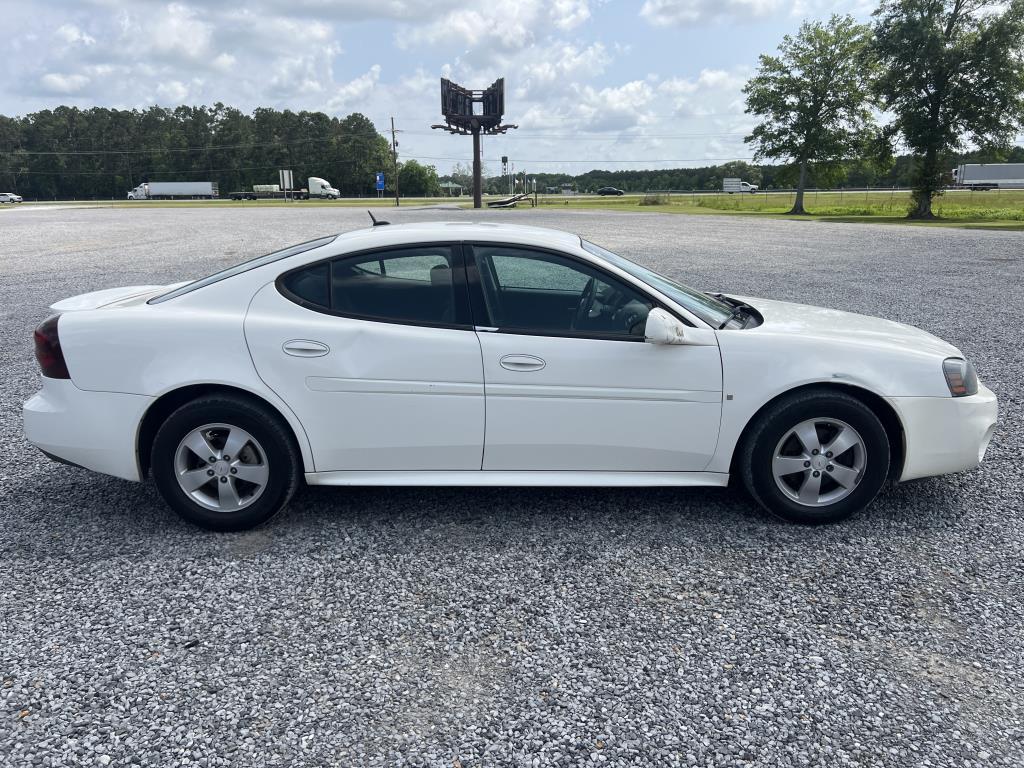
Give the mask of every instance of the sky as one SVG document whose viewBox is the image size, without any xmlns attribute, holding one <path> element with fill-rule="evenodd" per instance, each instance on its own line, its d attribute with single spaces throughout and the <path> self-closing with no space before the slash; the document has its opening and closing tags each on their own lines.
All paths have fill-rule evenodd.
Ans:
<svg viewBox="0 0 1024 768">
<path fill-rule="evenodd" d="M 384 133 L 395 118 L 400 156 L 435 165 L 442 174 L 471 160 L 471 139 L 429 129 L 441 120 L 439 86 L 441 76 L 477 90 L 504 76 L 506 121 L 519 129 L 483 140 L 485 173 L 497 174 L 504 154 L 518 171 L 582 173 L 586 170 L 696 166 L 752 157 L 742 139 L 752 126 L 740 89 L 756 68 L 758 54 L 772 52 L 785 34 L 795 33 L 803 19 L 826 19 L 831 13 L 848 13 L 867 21 L 873 5 L 863 0 L 479 0 L 247 0 L 243 2 L 131 0 L 24 0 L 3 5 L 5 75 L 0 81 L 0 114 L 21 115 L 62 104 L 124 108 L 224 103 L 249 112 L 256 107 L 317 110 L 339 116 L 362 111 Z"/>
</svg>

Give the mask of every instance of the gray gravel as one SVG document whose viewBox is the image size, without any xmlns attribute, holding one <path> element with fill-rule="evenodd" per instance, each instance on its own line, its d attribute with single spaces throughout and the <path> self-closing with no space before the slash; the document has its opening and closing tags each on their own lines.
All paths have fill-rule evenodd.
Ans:
<svg viewBox="0 0 1024 768">
<path fill-rule="evenodd" d="M 772 766 L 1020 766 L 1024 759 L 1022 383 L 1023 233 L 871 226 L 650 214 L 500 212 L 483 216 L 567 228 L 702 287 L 816 303 L 910 321 L 962 347 L 1001 399 L 1001 426 L 980 471 L 888 489 L 865 515 L 826 530 L 795 527 L 765 517 L 738 491 L 708 490 L 308 489 L 269 528 L 219 536 L 189 527 L 167 511 L 151 484 L 131 484 L 48 462 L 21 437 L 20 405 L 38 386 L 28 335 L 54 299 L 115 284 L 160 283 L 196 276 L 253 253 L 366 223 L 364 211 L 296 207 L 292 209 L 25 210 L 0 212 L 0 363 L 0 442 L 8 455 L 0 465 L 0 761 L 4 765 L 401 766 L 757 765 Z M 473 215 L 401 210 L 392 221 Z"/>
</svg>

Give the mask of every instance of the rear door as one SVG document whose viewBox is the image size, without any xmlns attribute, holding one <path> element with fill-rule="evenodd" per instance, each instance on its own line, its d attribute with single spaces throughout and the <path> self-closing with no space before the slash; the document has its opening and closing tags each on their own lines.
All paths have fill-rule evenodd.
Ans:
<svg viewBox="0 0 1024 768">
<path fill-rule="evenodd" d="M 476 244 L 468 264 L 474 313 L 478 321 L 487 399 L 484 470 L 704 471 L 717 446 L 721 412 L 722 382 L 720 354 L 713 332 L 706 334 L 708 346 L 673 346 L 644 343 L 642 330 L 654 300 L 631 285 L 569 255 L 511 246 Z"/>
<path fill-rule="evenodd" d="M 245 320 L 246 339 L 259 375 L 295 412 L 310 439 L 316 471 L 363 470 L 480 470 L 483 443 L 484 399 L 480 346 L 471 322 L 460 246 L 443 243 L 385 249 L 345 256 L 295 270 L 258 291 Z"/>
</svg>

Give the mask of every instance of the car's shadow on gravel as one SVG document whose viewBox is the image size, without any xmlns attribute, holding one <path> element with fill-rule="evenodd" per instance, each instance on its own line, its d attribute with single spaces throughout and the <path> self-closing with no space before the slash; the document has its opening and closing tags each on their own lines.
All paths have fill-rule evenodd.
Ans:
<svg viewBox="0 0 1024 768">
<path fill-rule="evenodd" d="M 43 465 L 23 478 L 5 499 L 6 549 L 40 558 L 113 557 L 144 557 L 188 544 L 194 557 L 196 545 L 209 555 L 265 551 L 280 543 L 323 552 L 359 540 L 394 552 L 427 549 L 500 548 L 528 543 L 537 547 L 586 542 L 596 550 L 628 543 L 632 546 L 670 547 L 674 544 L 741 547 L 747 544 L 829 542 L 898 535 L 925 536 L 953 527 L 964 512 L 962 481 L 938 479 L 887 488 L 867 511 L 841 524 L 817 528 L 788 524 L 765 513 L 739 488 L 438 488 L 402 487 L 300 488 L 284 512 L 254 532 L 221 534 L 204 531 L 178 519 L 163 502 L 152 483 L 130 483 L 71 468 Z M 32 517 L 19 517 L 15 511 L 30 500 L 35 511 Z"/>
</svg>

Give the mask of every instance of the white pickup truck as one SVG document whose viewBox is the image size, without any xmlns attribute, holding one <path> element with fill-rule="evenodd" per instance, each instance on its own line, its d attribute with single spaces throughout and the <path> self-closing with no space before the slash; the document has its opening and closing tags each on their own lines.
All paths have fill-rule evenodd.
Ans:
<svg viewBox="0 0 1024 768">
<path fill-rule="evenodd" d="M 758 186 L 745 182 L 738 178 L 723 178 L 723 191 L 730 194 L 737 192 L 741 192 L 754 193 L 758 191 Z"/>
</svg>

